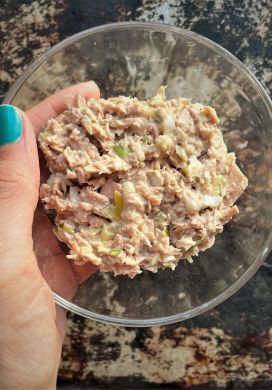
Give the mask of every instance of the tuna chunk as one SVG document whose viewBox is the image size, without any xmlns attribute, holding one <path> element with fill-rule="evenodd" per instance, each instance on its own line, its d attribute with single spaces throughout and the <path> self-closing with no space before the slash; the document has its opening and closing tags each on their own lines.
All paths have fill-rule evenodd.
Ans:
<svg viewBox="0 0 272 390">
<path fill-rule="evenodd" d="M 118 183 L 112 180 L 113 179 L 108 179 L 102 187 L 100 193 L 104 195 L 110 199 L 113 200 L 114 196 L 114 191 L 120 191 L 122 188 L 122 186 Z"/>
<path fill-rule="evenodd" d="M 174 268 L 181 259 L 191 261 L 193 256 L 213 245 L 216 234 L 222 232 L 224 224 L 228 223 L 238 212 L 238 208 L 234 205 L 247 186 L 247 180 L 236 164 L 234 154 L 228 152 L 219 127 L 219 120 L 213 108 L 181 98 L 165 100 L 165 88 L 161 87 L 155 97 L 146 101 L 122 96 L 114 98 L 87 101 L 79 95 L 78 104 L 50 121 L 40 134 L 39 142 L 52 174 L 46 183 L 41 185 L 40 196 L 47 210 L 54 210 L 56 227 L 54 231 L 59 239 L 68 245 L 70 253 L 67 257 L 77 264 L 92 263 L 105 272 L 112 272 L 116 275 L 127 275 L 132 278 L 144 270 L 155 272 L 160 268 Z"/>
<path fill-rule="evenodd" d="M 229 206 L 233 205 L 242 194 L 247 186 L 248 182 L 246 178 L 238 167 L 234 162 L 231 166 L 226 185 L 225 190 L 226 194 L 224 203 L 228 206 Z"/>
</svg>

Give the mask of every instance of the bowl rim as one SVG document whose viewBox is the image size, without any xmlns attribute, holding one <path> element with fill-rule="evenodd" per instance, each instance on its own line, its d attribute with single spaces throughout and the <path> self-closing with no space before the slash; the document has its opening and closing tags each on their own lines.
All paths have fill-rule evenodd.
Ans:
<svg viewBox="0 0 272 390">
<path fill-rule="evenodd" d="M 194 32 L 188 30 L 163 23 L 153 22 L 142 22 L 130 21 L 128 22 L 119 22 L 106 24 L 90 28 L 73 35 L 61 41 L 48 50 L 29 66 L 15 82 L 11 87 L 3 100 L 3 104 L 9 104 L 23 84 L 39 66 L 53 54 L 62 49 L 92 34 L 99 32 L 130 29 L 136 29 L 175 33 L 189 37 L 211 49 L 216 51 L 230 62 L 232 62 L 244 76 L 248 78 L 254 87 L 262 97 L 272 123 L 272 103 L 267 92 L 254 75 L 247 68 L 243 63 L 227 50 L 218 44 L 207 38 Z M 56 303 L 68 310 L 89 319 L 113 325 L 132 327 L 146 327 L 164 325 L 181 321 L 194 317 L 211 309 L 226 300 L 241 288 L 257 271 L 267 257 L 272 246 L 272 231 L 267 239 L 263 252 L 240 277 L 240 278 L 217 296 L 200 305 L 180 313 L 168 316 L 148 319 L 143 319 L 121 318 L 110 315 L 102 315 L 80 307 L 75 304 L 70 302 L 53 292 L 54 298 Z"/>
</svg>

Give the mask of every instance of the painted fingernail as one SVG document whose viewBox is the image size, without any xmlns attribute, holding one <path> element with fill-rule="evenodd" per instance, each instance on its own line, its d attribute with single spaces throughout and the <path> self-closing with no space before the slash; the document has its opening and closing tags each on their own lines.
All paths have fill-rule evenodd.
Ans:
<svg viewBox="0 0 272 390">
<path fill-rule="evenodd" d="M 4 105 L 0 105 L 0 147 L 4 145 L 11 144 L 17 142 L 21 138 L 22 134 L 22 122 L 21 117 L 19 113 L 16 108 L 10 105 L 2 104 Z"/>
</svg>

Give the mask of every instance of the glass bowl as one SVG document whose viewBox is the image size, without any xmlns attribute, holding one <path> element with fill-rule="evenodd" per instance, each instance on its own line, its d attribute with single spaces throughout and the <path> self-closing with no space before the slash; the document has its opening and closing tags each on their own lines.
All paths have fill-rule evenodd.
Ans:
<svg viewBox="0 0 272 390">
<path fill-rule="evenodd" d="M 105 25 L 87 30 L 73 36 L 56 45 L 41 57 L 21 76 L 8 93 L 5 101 L 26 110 L 57 90 L 72 84 L 88 80 L 95 80 L 104 98 L 121 94 L 136 96 L 141 99 L 150 98 L 161 85 L 167 85 L 167 98 L 183 96 L 215 107 L 221 121 L 221 128 L 230 151 L 235 151 L 238 163 L 249 180 L 249 186 L 239 201 L 240 214 L 217 237 L 214 246 L 194 259 L 193 265 L 182 260 L 175 271 L 162 270 L 155 274 L 146 272 L 131 280 L 127 277 L 96 272 L 79 286 L 75 295 L 69 299 L 64 294 L 54 291 L 55 300 L 60 305 L 84 317 L 113 324 L 128 326 L 148 326 L 165 324 L 184 320 L 204 312 L 228 298 L 246 283 L 261 265 L 271 249 L 272 217 L 272 183 L 270 170 L 272 166 L 272 127 L 271 102 L 266 92 L 255 78 L 235 57 L 218 45 L 195 33 L 161 24 L 128 22 Z M 45 275 L 51 287 L 54 280 L 54 271 Z M 45 240 L 41 244 L 51 257 L 50 248 Z M 70 283 L 63 273 L 63 285 Z M 42 232 L 37 231 L 35 237 L 42 236 Z"/>
</svg>

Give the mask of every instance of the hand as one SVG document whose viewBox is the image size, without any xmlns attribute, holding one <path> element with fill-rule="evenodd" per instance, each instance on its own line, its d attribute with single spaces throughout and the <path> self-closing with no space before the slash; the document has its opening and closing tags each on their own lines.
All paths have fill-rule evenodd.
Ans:
<svg viewBox="0 0 272 390">
<path fill-rule="evenodd" d="M 48 118 L 56 116 L 66 108 L 65 101 L 68 97 L 73 100 L 79 92 L 86 97 L 99 97 L 98 87 L 91 81 L 68 88 L 53 95 L 31 109 L 26 114 L 11 106 L 0 106 L 0 389 L 32 389 L 39 390 L 55 388 L 66 324 L 66 315 L 63 309 L 55 305 L 51 289 L 69 299 L 75 294 L 78 284 L 92 274 L 96 269 L 92 266 L 78 267 L 70 264 L 66 259 L 52 231 L 52 226 L 44 212 L 38 209 L 35 214 L 34 226 L 33 219 L 38 200 L 40 177 L 39 162 L 35 137 L 45 124 Z M 46 174 L 45 166 L 41 166 L 43 178 Z M 50 249 L 47 253 L 45 249 L 50 244 Z"/>
</svg>

